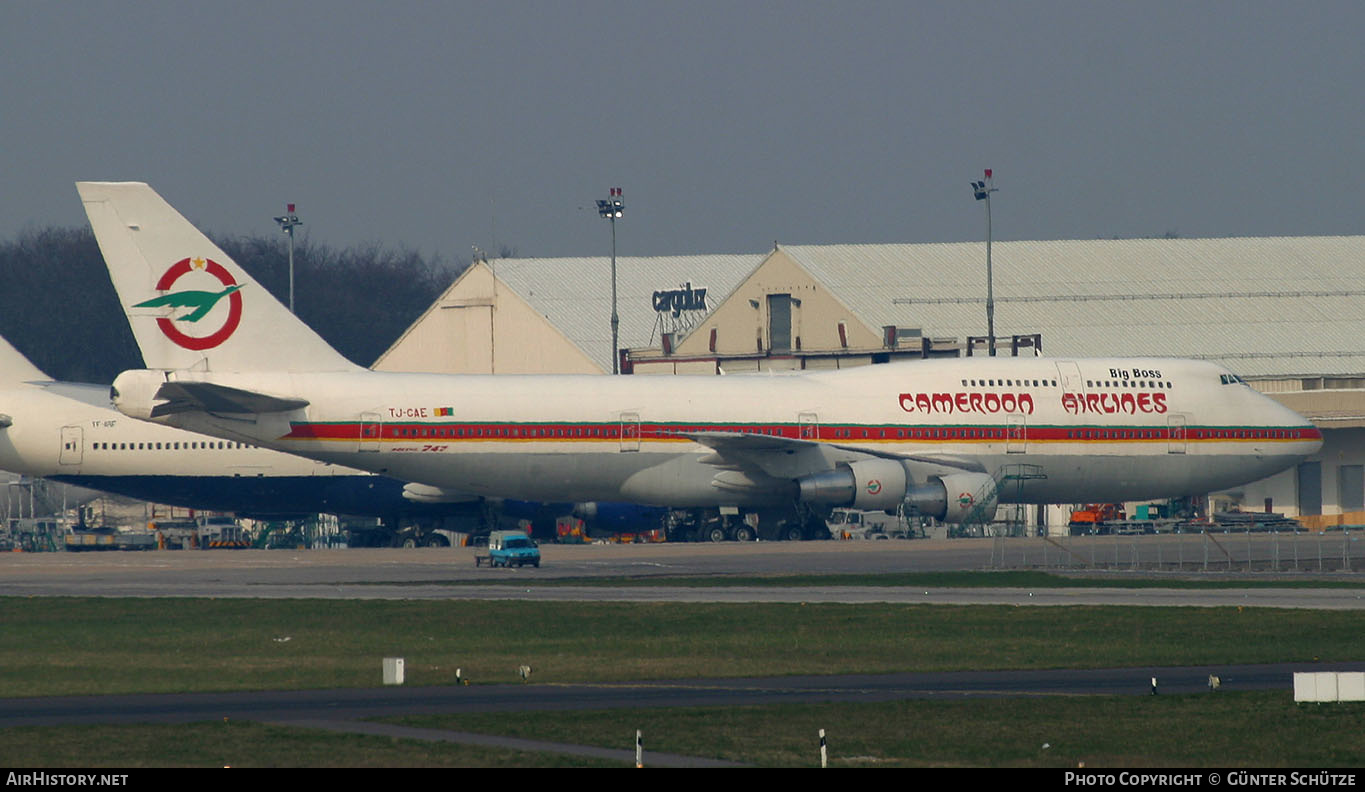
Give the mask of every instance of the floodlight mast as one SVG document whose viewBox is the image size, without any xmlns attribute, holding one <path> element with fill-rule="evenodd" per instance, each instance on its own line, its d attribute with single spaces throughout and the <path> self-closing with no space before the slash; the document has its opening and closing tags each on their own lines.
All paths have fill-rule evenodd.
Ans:
<svg viewBox="0 0 1365 792">
<path fill-rule="evenodd" d="M 996 353 L 995 344 L 994 319 L 993 281 L 991 253 L 992 232 L 991 221 L 990 194 L 997 191 L 993 186 L 993 171 L 989 168 L 984 170 L 984 180 L 971 182 L 976 200 L 985 200 L 987 223 L 986 249 L 987 291 L 986 305 L 988 329 L 988 354 L 994 357 Z"/>
<path fill-rule="evenodd" d="M 624 207 L 621 187 L 610 188 L 610 198 L 596 201 L 600 217 L 610 220 L 612 241 L 611 256 L 611 279 L 612 307 L 610 320 L 612 341 L 612 374 L 619 374 L 619 321 L 617 299 L 616 236 L 615 227 L 616 220 L 622 217 Z"/>
<path fill-rule="evenodd" d="M 280 225 L 281 229 L 289 238 L 288 246 L 289 250 L 289 309 L 291 313 L 295 313 L 294 286 L 295 282 L 294 275 L 294 228 L 302 223 L 295 212 L 295 204 L 289 202 L 285 216 L 275 216 L 274 220 Z"/>
</svg>

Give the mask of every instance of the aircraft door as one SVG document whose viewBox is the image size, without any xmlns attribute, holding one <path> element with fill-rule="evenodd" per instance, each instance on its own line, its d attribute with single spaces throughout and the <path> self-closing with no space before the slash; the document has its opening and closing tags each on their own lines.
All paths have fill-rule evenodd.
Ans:
<svg viewBox="0 0 1365 792">
<path fill-rule="evenodd" d="M 83 431 L 81 426 L 63 426 L 60 431 L 61 448 L 59 455 L 59 463 L 65 465 L 81 464 L 83 453 Z"/>
<path fill-rule="evenodd" d="M 1063 393 L 1084 393 L 1084 383 L 1078 365 L 1073 361 L 1062 360 L 1056 362 Z"/>
<path fill-rule="evenodd" d="M 635 452 L 640 450 L 640 418 L 637 412 L 621 412 L 620 417 L 620 452 Z"/>
<path fill-rule="evenodd" d="M 799 438 L 805 440 L 819 440 L 819 425 L 818 414 L 811 412 L 803 412 L 798 414 Z"/>
<path fill-rule="evenodd" d="M 1168 415 L 1168 454 L 1186 454 L 1186 415 Z"/>
<path fill-rule="evenodd" d="M 382 434 L 382 418 L 378 413 L 368 412 L 361 414 L 357 450 L 361 452 L 376 452 L 380 450 Z"/>
<path fill-rule="evenodd" d="M 1026 427 L 1026 417 L 1022 414 L 1006 414 L 1006 452 L 1010 454 L 1021 454 L 1026 453 L 1027 432 Z"/>
</svg>

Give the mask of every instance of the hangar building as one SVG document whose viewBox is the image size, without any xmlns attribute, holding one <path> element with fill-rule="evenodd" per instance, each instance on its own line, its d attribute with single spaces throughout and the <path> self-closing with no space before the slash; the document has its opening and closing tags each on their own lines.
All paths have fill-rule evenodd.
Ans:
<svg viewBox="0 0 1365 792">
<path fill-rule="evenodd" d="M 1215 497 L 1214 507 L 1333 517 L 1365 510 L 1365 261 L 1365 236 L 1204 239 L 1151 239 L 995 242 L 993 254 L 997 354 L 1044 354 L 1049 357 L 1145 356 L 1197 358 L 1219 362 L 1315 422 L 1327 438 L 1320 455 L 1291 471 Z M 723 372 L 841 367 L 941 355 L 986 354 L 984 243 L 777 246 L 765 255 L 618 258 L 623 372 L 637 374 Z M 607 258 L 495 260 L 474 265 L 375 364 L 390 370 L 529 372 L 610 371 L 610 278 Z"/>
<path fill-rule="evenodd" d="M 446 373 L 606 373 L 612 372 L 610 260 L 601 258 L 501 259 L 475 261 L 373 365 L 376 370 Z M 726 295 L 764 260 L 761 254 L 617 258 L 619 337 L 623 349 L 658 345 L 661 322 L 653 308 L 656 292 L 685 289 L 693 281 L 714 301 Z"/>
</svg>

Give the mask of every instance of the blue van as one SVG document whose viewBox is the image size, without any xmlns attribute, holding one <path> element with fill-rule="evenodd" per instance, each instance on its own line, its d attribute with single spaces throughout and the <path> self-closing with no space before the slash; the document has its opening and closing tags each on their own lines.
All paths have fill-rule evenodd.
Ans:
<svg viewBox="0 0 1365 792">
<path fill-rule="evenodd" d="M 540 552 L 536 543 L 523 531 L 493 531 L 489 537 L 489 554 L 485 556 L 476 556 L 476 566 L 481 566 L 485 560 L 492 567 L 500 566 L 504 567 L 530 565 L 538 568 L 540 564 Z"/>
</svg>

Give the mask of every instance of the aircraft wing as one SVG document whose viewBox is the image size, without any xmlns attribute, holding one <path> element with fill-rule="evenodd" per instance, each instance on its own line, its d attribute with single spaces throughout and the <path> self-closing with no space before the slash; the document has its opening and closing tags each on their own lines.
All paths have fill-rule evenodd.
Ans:
<svg viewBox="0 0 1365 792">
<path fill-rule="evenodd" d="M 179 413 L 197 411 L 223 414 L 254 414 L 292 411 L 306 406 L 310 403 L 305 399 L 287 398 L 210 383 L 198 382 L 166 382 L 157 390 L 155 398 L 167 401 L 152 408 L 151 417 L 158 417 Z"/>
<path fill-rule="evenodd" d="M 949 471 L 985 472 L 983 466 L 975 460 L 949 455 L 924 454 L 920 455 L 895 454 L 862 448 L 800 439 L 748 433 L 703 431 L 678 433 L 716 452 L 703 458 L 702 462 L 727 470 L 759 472 L 771 478 L 790 479 L 825 471 L 839 464 L 869 459 L 888 459 L 924 468 L 923 473 L 943 473 L 945 468 Z"/>
</svg>

